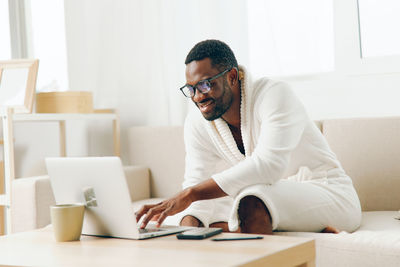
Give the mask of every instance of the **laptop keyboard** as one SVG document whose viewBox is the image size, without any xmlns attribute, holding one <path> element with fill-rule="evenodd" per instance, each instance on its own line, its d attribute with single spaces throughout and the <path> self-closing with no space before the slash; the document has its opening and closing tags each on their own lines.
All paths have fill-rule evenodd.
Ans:
<svg viewBox="0 0 400 267">
<path fill-rule="evenodd" d="M 139 229 L 139 233 L 147 233 L 156 232 L 165 231 L 162 229 L 143 229 L 139 228 L 138 231 Z"/>
</svg>

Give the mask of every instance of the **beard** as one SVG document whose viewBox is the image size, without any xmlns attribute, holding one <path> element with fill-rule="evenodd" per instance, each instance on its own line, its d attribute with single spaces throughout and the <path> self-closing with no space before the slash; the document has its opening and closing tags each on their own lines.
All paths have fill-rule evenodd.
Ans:
<svg viewBox="0 0 400 267">
<path fill-rule="evenodd" d="M 219 118 L 230 108 L 233 101 L 233 94 L 229 86 L 226 81 L 227 80 L 224 80 L 223 87 L 224 91 L 222 95 L 218 98 L 209 98 L 204 100 L 204 102 L 210 100 L 214 101 L 214 108 L 210 112 L 204 113 L 202 112 L 203 117 L 210 122 Z"/>
</svg>

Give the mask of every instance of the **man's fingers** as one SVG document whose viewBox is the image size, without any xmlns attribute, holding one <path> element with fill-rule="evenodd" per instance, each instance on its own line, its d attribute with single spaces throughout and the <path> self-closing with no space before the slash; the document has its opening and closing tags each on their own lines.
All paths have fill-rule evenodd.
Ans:
<svg viewBox="0 0 400 267">
<path fill-rule="evenodd" d="M 168 215 L 169 216 L 173 215 L 185 209 L 184 205 L 179 205 L 181 206 L 176 207 L 175 199 L 171 199 L 154 205 L 146 205 L 141 208 L 137 213 L 136 216 L 138 222 L 139 222 L 140 218 L 144 216 L 141 223 L 140 228 L 145 228 L 152 218 L 153 220 L 157 221 L 157 226 L 159 227 Z"/>
<path fill-rule="evenodd" d="M 148 205 L 146 205 L 142 206 L 136 213 L 135 212 L 136 218 L 137 223 L 140 219 L 147 211 L 148 210 L 146 206 Z"/>
<path fill-rule="evenodd" d="M 147 213 L 149 209 L 153 208 L 153 207 L 157 205 L 145 205 L 141 207 L 140 210 L 135 213 L 136 215 L 136 221 L 139 222 L 140 218 L 145 214 Z"/>
<path fill-rule="evenodd" d="M 166 218 L 168 215 L 169 217 L 168 211 L 169 213 L 169 209 L 167 209 L 161 213 L 157 221 L 157 227 L 160 227 L 163 222 Z"/>
<path fill-rule="evenodd" d="M 154 216 L 162 212 L 163 210 L 163 208 L 159 206 L 155 206 L 157 207 L 150 208 L 146 214 L 145 218 L 144 218 L 140 227 L 143 228 L 145 228 L 148 223 L 152 218 Z"/>
</svg>

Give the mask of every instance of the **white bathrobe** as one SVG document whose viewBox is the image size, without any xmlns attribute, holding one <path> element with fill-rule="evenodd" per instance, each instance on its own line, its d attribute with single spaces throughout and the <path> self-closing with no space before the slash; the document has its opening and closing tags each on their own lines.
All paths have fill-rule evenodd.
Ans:
<svg viewBox="0 0 400 267">
<path fill-rule="evenodd" d="M 186 153 L 186 164 L 183 188 L 195 185 L 211 177 L 229 197 L 195 202 L 178 216 L 192 215 L 196 217 L 206 226 L 214 222 L 228 221 L 230 230 L 235 231 L 239 225 L 237 211 L 240 199 L 248 195 L 254 195 L 263 200 L 271 215 L 274 230 L 301 231 L 319 231 L 328 225 L 347 231 L 353 231 L 360 225 L 361 211 L 358 197 L 353 187 L 351 179 L 347 176 L 316 125 L 309 118 L 303 106 L 287 84 L 265 78 L 253 80 L 247 71 L 241 66 L 245 78 L 241 80 L 241 132 L 246 155 L 241 154 L 226 122 L 221 118 L 211 121 L 205 120 L 199 110 L 192 110 L 186 120 L 184 130 Z M 217 170 L 222 164 L 228 167 L 222 171 Z"/>
</svg>

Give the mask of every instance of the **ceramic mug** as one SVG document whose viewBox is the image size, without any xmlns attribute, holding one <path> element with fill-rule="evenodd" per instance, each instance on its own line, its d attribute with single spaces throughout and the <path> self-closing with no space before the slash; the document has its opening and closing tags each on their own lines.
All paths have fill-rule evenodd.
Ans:
<svg viewBox="0 0 400 267">
<path fill-rule="evenodd" d="M 76 241 L 80 239 L 83 223 L 85 204 L 68 204 L 54 205 L 50 207 L 51 216 L 51 220 L 53 227 L 54 234 L 56 241 L 62 242 L 67 241 Z"/>
</svg>

